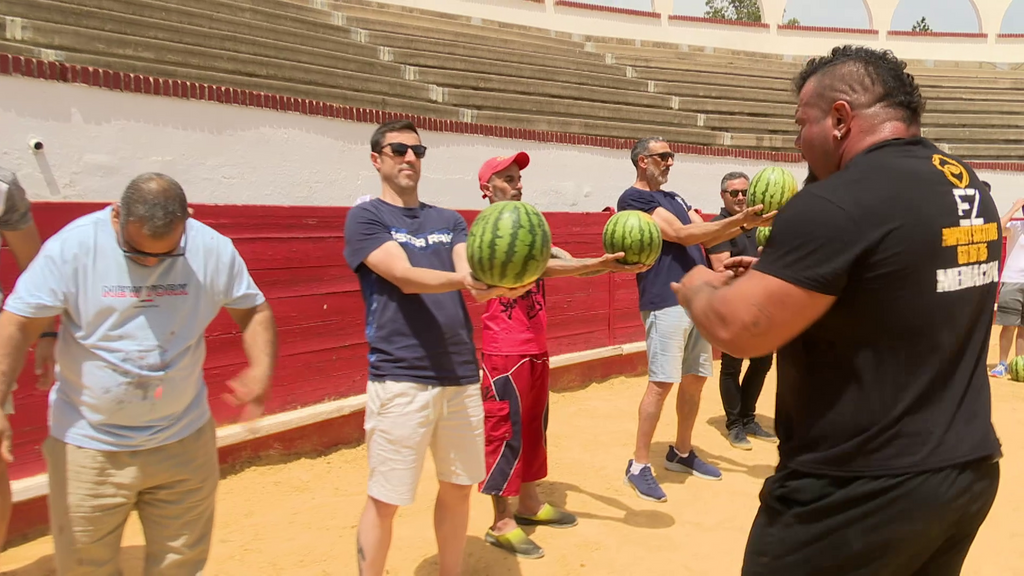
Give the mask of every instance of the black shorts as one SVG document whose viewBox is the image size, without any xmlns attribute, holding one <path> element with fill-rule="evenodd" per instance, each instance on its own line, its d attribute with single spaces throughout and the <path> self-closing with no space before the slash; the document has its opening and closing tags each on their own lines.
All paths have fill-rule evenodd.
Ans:
<svg viewBox="0 0 1024 576">
<path fill-rule="evenodd" d="M 924 473 L 885 477 L 825 477 L 788 469 L 767 479 L 760 494 L 761 505 L 752 526 L 744 557 L 743 576 L 850 576 L 941 576 L 958 574 L 978 530 L 988 514 L 996 495 L 999 479 L 999 463 L 986 460 Z"/>
</svg>

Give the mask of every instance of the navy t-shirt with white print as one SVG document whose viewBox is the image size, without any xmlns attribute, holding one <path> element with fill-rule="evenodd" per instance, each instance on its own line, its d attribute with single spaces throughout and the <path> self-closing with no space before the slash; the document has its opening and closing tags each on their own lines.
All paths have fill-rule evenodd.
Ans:
<svg viewBox="0 0 1024 576">
<path fill-rule="evenodd" d="M 670 286 L 672 282 L 678 282 L 689 270 L 698 265 L 706 265 L 706 259 L 700 245 L 685 246 L 664 240 L 661 254 L 651 269 L 637 275 L 637 281 L 641 311 L 655 311 L 679 305 L 678 301 Z M 683 225 L 691 224 L 689 213 L 692 208 L 683 198 L 674 192 L 664 191 L 650 191 L 632 187 L 623 192 L 617 202 L 617 211 L 638 210 L 652 215 L 657 208 L 662 207 L 678 218 Z"/>
<path fill-rule="evenodd" d="M 369 346 L 369 375 L 371 380 L 393 380 L 440 386 L 465 385 L 479 383 L 479 369 L 473 339 L 471 319 L 460 291 L 432 294 L 404 294 L 398 287 L 374 272 L 362 262 L 385 242 L 397 241 L 405 251 L 412 266 L 450 272 L 455 272 L 452 248 L 467 239 L 467 223 L 457 212 L 422 203 L 417 207 L 409 208 L 393 205 L 378 198 L 352 206 L 346 219 L 344 256 L 359 280 L 366 311 L 366 335 Z"/>
</svg>

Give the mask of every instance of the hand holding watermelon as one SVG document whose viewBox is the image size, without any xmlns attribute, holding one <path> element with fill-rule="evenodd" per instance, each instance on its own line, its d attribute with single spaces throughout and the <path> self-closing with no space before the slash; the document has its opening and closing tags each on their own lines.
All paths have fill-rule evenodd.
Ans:
<svg viewBox="0 0 1024 576">
<path fill-rule="evenodd" d="M 770 227 L 778 211 L 774 210 L 766 214 L 762 215 L 763 206 L 759 204 L 745 209 L 737 215 L 739 218 L 740 226 L 747 229 L 757 227 Z"/>
<path fill-rule="evenodd" d="M 480 281 L 471 272 L 466 275 L 465 287 L 478 302 L 482 302 L 494 298 L 507 298 L 514 299 L 519 297 L 529 291 L 534 286 L 534 282 L 518 287 L 512 287 L 490 286 Z"/>
</svg>

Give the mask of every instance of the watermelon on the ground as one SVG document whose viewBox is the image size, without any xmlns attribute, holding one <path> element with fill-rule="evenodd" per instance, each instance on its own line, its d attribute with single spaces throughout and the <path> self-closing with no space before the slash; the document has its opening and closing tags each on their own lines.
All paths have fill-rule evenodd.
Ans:
<svg viewBox="0 0 1024 576">
<path fill-rule="evenodd" d="M 1011 380 L 1018 382 L 1024 382 L 1024 355 L 1014 357 L 1009 364 L 1009 373 Z"/>
<path fill-rule="evenodd" d="M 771 233 L 772 227 L 761 226 L 757 228 L 756 235 L 756 241 L 758 246 L 761 247 L 765 246 Z"/>
<path fill-rule="evenodd" d="M 749 189 L 746 199 L 748 207 L 762 205 L 763 207 L 759 214 L 766 214 L 778 210 L 798 191 L 796 179 L 789 170 L 779 167 L 768 167 L 759 171 L 750 182 Z"/>
<path fill-rule="evenodd" d="M 652 217 L 645 212 L 636 210 L 626 210 L 613 215 L 606 224 L 602 236 L 604 249 L 609 255 L 621 252 L 626 255 L 618 262 L 629 265 L 636 264 L 652 265 L 660 255 L 662 247 L 662 238 L 660 229 Z"/>
<path fill-rule="evenodd" d="M 508 287 L 518 287 L 532 283 L 543 274 L 549 261 L 552 244 L 550 228 L 543 215 L 532 205 L 519 201 L 502 201 L 491 205 L 479 213 L 470 228 L 467 240 L 467 257 L 474 276 L 482 282 L 491 286 Z"/>
</svg>

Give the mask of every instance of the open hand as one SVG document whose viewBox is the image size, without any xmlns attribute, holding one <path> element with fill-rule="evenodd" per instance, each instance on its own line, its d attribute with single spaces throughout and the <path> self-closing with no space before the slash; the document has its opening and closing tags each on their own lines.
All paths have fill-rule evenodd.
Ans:
<svg viewBox="0 0 1024 576">
<path fill-rule="evenodd" d="M 599 264 L 601 268 L 612 272 L 629 273 L 639 273 L 644 272 L 650 269 L 652 265 L 636 264 L 624 264 L 618 261 L 625 257 L 625 253 L 620 252 L 612 254 L 605 254 L 599 258 Z"/>
<path fill-rule="evenodd" d="M 502 297 L 512 299 L 518 298 L 530 290 L 535 285 L 532 282 L 526 285 L 512 288 L 494 286 L 490 286 L 478 280 L 470 272 L 466 278 L 465 287 L 479 303 L 494 298 L 500 298 Z"/>
<path fill-rule="evenodd" d="M 231 388 L 232 393 L 223 395 L 226 402 L 234 407 L 242 407 L 240 421 L 247 421 L 258 417 L 264 413 L 266 398 L 269 389 L 270 379 L 268 375 L 259 373 L 248 366 L 233 378 L 227 381 L 227 385 Z"/>
<path fill-rule="evenodd" d="M 771 225 L 778 212 L 777 210 L 763 215 L 756 214 L 763 209 L 763 205 L 758 205 L 746 208 L 739 215 L 740 226 L 747 228 L 766 226 Z"/>
</svg>

